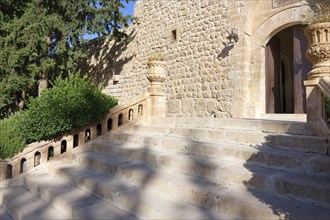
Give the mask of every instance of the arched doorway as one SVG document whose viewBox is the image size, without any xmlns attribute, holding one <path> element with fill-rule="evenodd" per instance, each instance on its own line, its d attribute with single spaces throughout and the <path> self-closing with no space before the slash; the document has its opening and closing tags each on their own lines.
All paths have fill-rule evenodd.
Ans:
<svg viewBox="0 0 330 220">
<path fill-rule="evenodd" d="M 305 55 L 308 43 L 304 33 L 304 25 L 294 25 L 283 30 L 275 34 L 268 42 L 266 46 L 266 113 L 297 113 L 301 114 L 306 112 L 306 92 L 305 87 L 302 82 L 307 79 L 307 73 L 311 70 L 312 66 L 306 58 Z"/>
</svg>

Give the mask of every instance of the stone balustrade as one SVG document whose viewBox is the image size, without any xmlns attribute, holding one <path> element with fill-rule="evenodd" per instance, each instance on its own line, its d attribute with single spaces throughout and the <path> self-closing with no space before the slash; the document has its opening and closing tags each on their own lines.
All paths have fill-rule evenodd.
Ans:
<svg viewBox="0 0 330 220">
<path fill-rule="evenodd" d="M 141 120 L 149 114 L 150 102 L 150 95 L 148 93 L 124 104 L 116 106 L 110 110 L 104 119 L 97 123 L 86 127 L 77 132 L 72 133 L 72 134 L 60 137 L 55 141 L 41 141 L 43 142 L 29 144 L 22 152 L 7 160 L 0 161 L 0 181 L 17 176 L 18 175 L 26 172 L 46 162 L 63 154 L 71 154 L 74 148 L 85 146 L 88 142 L 109 131 L 115 131 L 121 126 L 126 124 L 131 121 Z"/>
<path fill-rule="evenodd" d="M 107 132 L 116 130 L 120 127 L 132 121 L 141 120 L 149 120 L 153 117 L 165 117 L 166 105 L 165 101 L 166 101 L 163 82 L 165 80 L 164 67 L 162 61 L 157 66 L 156 70 L 150 65 L 147 67 L 152 69 L 148 78 L 151 83 L 149 88 L 149 92 L 141 96 L 135 98 L 123 104 L 114 107 L 110 111 L 100 122 L 87 126 L 81 130 L 65 136 L 59 137 L 58 140 L 52 141 L 44 141 L 42 142 L 29 144 L 22 152 L 9 159 L 4 160 L 0 160 L 0 181 L 13 177 L 31 170 L 39 165 L 44 163 L 63 154 L 71 154 L 74 148 L 86 146 L 88 142 Z M 162 77 L 161 81 L 155 80 L 154 76 L 160 76 Z"/>
</svg>

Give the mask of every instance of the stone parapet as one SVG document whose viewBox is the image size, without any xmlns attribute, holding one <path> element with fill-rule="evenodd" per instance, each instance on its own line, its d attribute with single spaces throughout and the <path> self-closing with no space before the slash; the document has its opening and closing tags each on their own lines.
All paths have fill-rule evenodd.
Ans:
<svg viewBox="0 0 330 220">
<path fill-rule="evenodd" d="M 0 161 L 0 182 L 31 170 L 38 168 L 38 165 L 43 164 L 52 159 L 55 158 L 67 155 L 70 157 L 73 153 L 73 148 L 80 147 L 88 147 L 91 142 L 99 136 L 108 132 L 116 130 L 122 126 L 132 121 L 141 120 L 149 120 L 152 115 L 156 116 L 165 115 L 165 101 L 164 97 L 157 94 L 154 97 L 148 93 L 132 99 L 124 104 L 113 107 L 108 114 L 100 122 L 87 126 L 76 132 L 60 137 L 53 141 L 45 141 L 30 144 L 20 153 L 11 158 L 8 158 Z"/>
</svg>

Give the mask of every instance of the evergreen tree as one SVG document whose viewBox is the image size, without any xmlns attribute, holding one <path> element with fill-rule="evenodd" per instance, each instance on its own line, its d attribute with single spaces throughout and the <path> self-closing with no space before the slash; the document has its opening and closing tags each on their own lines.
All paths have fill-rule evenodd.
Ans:
<svg viewBox="0 0 330 220">
<path fill-rule="evenodd" d="M 85 57 L 82 47 L 86 41 L 82 38 L 86 34 L 96 34 L 104 36 L 112 33 L 118 41 L 127 36 L 119 30 L 127 26 L 132 17 L 123 15 L 120 9 L 124 7 L 121 0 L 77 0 L 73 1 L 61 0 L 0 0 L 0 118 L 12 111 L 16 110 L 21 106 L 24 96 L 28 95 L 37 96 L 38 82 L 44 82 L 60 74 L 66 73 L 75 68 L 78 60 Z"/>
</svg>

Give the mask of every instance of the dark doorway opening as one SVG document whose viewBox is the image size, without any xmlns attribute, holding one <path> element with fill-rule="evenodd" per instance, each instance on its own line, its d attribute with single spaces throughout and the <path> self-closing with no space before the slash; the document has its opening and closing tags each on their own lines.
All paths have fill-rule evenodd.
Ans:
<svg viewBox="0 0 330 220">
<path fill-rule="evenodd" d="M 306 58 L 305 55 L 307 49 L 308 43 L 304 33 L 304 25 L 296 25 L 287 28 L 279 32 L 272 37 L 267 44 L 266 49 L 266 113 L 296 113 L 301 114 L 306 112 L 306 90 L 303 83 L 307 78 L 307 73 L 311 70 L 312 66 Z"/>
</svg>

